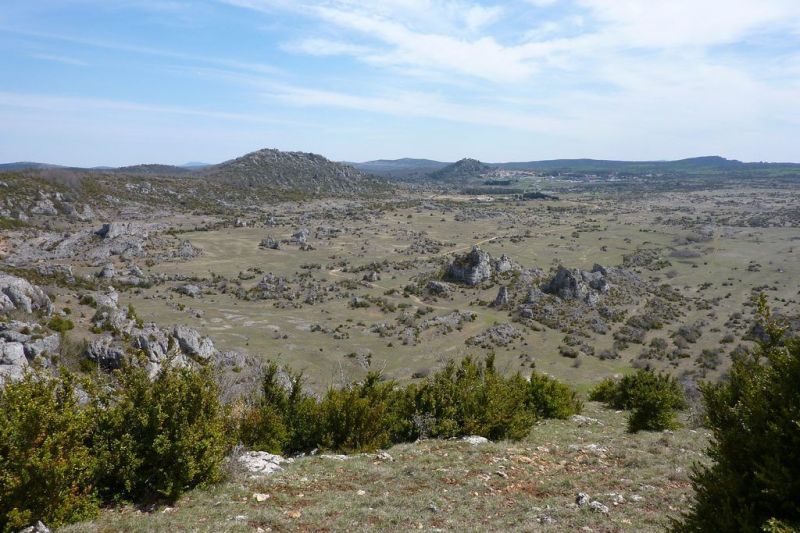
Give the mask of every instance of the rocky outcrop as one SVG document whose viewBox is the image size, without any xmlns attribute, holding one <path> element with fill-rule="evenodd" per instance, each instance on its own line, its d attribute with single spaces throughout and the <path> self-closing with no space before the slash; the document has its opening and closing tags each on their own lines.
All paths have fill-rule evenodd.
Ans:
<svg viewBox="0 0 800 533">
<path fill-rule="evenodd" d="M 570 269 L 560 266 L 554 276 L 541 287 L 543 291 L 555 295 L 563 300 L 578 300 L 594 306 L 599 300 L 601 295 L 608 293 L 610 285 L 606 279 L 607 270 L 596 264 L 591 272 L 584 271 L 579 269 Z"/>
<path fill-rule="evenodd" d="M 494 272 L 501 273 L 513 270 L 515 269 L 515 266 L 507 255 L 503 254 L 502 253 L 501 257 L 494 262 Z"/>
<path fill-rule="evenodd" d="M 123 345 L 110 336 L 105 336 L 88 342 L 84 354 L 86 358 L 96 363 L 102 368 L 111 370 L 120 368 L 126 356 L 126 352 Z"/>
<path fill-rule="evenodd" d="M 182 352 L 191 357 L 202 361 L 206 361 L 212 357 L 216 352 L 214 345 L 209 337 L 203 337 L 195 330 L 187 326 L 180 325 L 174 327 L 172 334 L 179 346 Z"/>
<path fill-rule="evenodd" d="M 290 242 L 297 244 L 305 244 L 307 243 L 310 232 L 307 228 L 302 228 L 290 236 Z"/>
<path fill-rule="evenodd" d="M 23 342 L 6 342 L 0 339 L 0 385 L 12 381 L 16 381 L 22 378 L 28 368 L 29 364 L 25 354 Z"/>
<path fill-rule="evenodd" d="M 490 254 L 476 246 L 468 253 L 461 256 L 457 256 L 450 261 L 446 268 L 445 277 L 447 280 L 472 286 L 477 285 L 491 278 L 493 271 L 493 262 Z"/>
<path fill-rule="evenodd" d="M 130 333 L 135 325 L 135 320 L 128 316 L 128 310 L 120 308 L 118 304 L 118 293 L 112 289 L 107 292 L 95 294 L 94 299 L 97 305 L 95 313 L 92 318 L 92 323 L 96 329 L 121 333 Z"/>
<path fill-rule="evenodd" d="M 26 313 L 41 312 L 48 315 L 52 313 L 53 307 L 52 302 L 40 287 L 34 285 L 22 278 L 0 272 L 0 313 L 4 314 L 16 310 L 18 310 Z"/>
</svg>

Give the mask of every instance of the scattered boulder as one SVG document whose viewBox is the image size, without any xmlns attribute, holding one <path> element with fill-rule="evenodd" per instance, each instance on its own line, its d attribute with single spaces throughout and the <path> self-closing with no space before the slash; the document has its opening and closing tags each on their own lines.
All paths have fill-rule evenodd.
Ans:
<svg viewBox="0 0 800 533">
<path fill-rule="evenodd" d="M 429 281 L 426 287 L 429 292 L 434 295 L 442 297 L 448 297 L 452 294 L 453 288 L 449 283 L 444 282 L 440 281 L 433 280 Z"/>
<path fill-rule="evenodd" d="M 480 334 L 469 338 L 465 341 L 467 345 L 476 346 L 483 346 L 487 347 L 494 346 L 505 346 L 522 336 L 520 332 L 513 326 L 509 324 L 500 324 L 489 328 Z"/>
<path fill-rule="evenodd" d="M 505 286 L 501 286 L 495 299 L 491 305 L 496 308 L 506 308 L 509 304 L 509 299 L 508 288 Z"/>
<path fill-rule="evenodd" d="M 61 341 L 61 336 L 56 333 L 41 338 L 37 338 L 24 344 L 24 349 L 26 357 L 31 360 L 41 356 L 43 357 L 55 355 L 58 353 Z"/>
<path fill-rule="evenodd" d="M 271 236 L 269 236 L 263 239 L 262 239 L 259 245 L 262 248 L 278 250 L 279 248 L 279 241 L 275 239 Z"/>
<path fill-rule="evenodd" d="M 506 272 L 514 269 L 514 266 L 510 259 L 506 254 L 502 254 L 501 257 L 494 262 L 494 268 L 495 272 L 500 273 Z"/>
<path fill-rule="evenodd" d="M 110 280 L 114 278 L 116 274 L 115 266 L 111 263 L 107 263 L 109 264 L 104 265 L 100 271 L 96 275 L 97 278 Z"/>
<path fill-rule="evenodd" d="M 212 341 L 209 337 L 201 337 L 200 333 L 190 327 L 182 325 L 174 326 L 173 335 L 183 353 L 193 358 L 205 361 L 209 359 L 216 354 L 216 350 Z"/>
<path fill-rule="evenodd" d="M 177 259 L 184 260 L 189 260 L 200 256 L 203 254 L 203 250 L 194 246 L 187 240 L 183 240 L 178 250 L 174 252 L 173 256 Z"/>
<path fill-rule="evenodd" d="M 42 521 L 37 521 L 36 523 L 23 529 L 18 532 L 20 533 L 51 533 L 51 531 Z"/>
<path fill-rule="evenodd" d="M 363 276 L 362 280 L 373 283 L 381 280 L 380 274 L 376 271 L 371 271 Z"/>
<path fill-rule="evenodd" d="M 34 215 L 54 216 L 58 214 L 58 212 L 50 198 L 40 192 L 40 198 L 36 202 L 30 209 L 30 213 Z"/>
<path fill-rule="evenodd" d="M 62 277 L 71 282 L 75 280 L 72 267 L 68 265 L 48 264 L 46 265 L 41 265 L 37 266 L 37 272 L 41 275 L 49 277 Z"/>
<path fill-rule="evenodd" d="M 461 438 L 462 441 L 468 443 L 472 445 L 479 445 L 488 443 L 490 441 L 483 436 L 471 435 L 469 436 L 465 436 Z"/>
<path fill-rule="evenodd" d="M 104 239 L 113 239 L 120 236 L 129 234 L 131 230 L 130 224 L 116 222 L 105 223 L 94 233 Z"/>
<path fill-rule="evenodd" d="M 202 296 L 202 289 L 198 286 L 194 284 L 185 284 L 175 288 L 176 292 L 193 298 L 197 298 Z"/>
<path fill-rule="evenodd" d="M 262 476 L 269 475 L 275 472 L 282 470 L 281 464 L 292 463 L 293 459 L 287 459 L 280 456 L 265 452 L 253 451 L 248 451 L 239 456 L 238 461 L 242 467 L 252 474 Z"/>
</svg>

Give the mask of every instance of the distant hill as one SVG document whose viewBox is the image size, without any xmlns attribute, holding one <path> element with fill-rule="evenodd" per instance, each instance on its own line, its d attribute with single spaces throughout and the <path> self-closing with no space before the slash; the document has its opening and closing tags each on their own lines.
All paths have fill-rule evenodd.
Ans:
<svg viewBox="0 0 800 533">
<path fill-rule="evenodd" d="M 154 164 L 139 164 L 141 165 L 136 165 L 109 169 L 114 172 L 131 175 L 156 176 L 172 176 L 185 175 L 193 171 L 192 169 L 184 167 L 170 165 Z"/>
<path fill-rule="evenodd" d="M 520 162 L 496 163 L 491 166 L 511 170 L 534 170 L 551 172 L 622 173 L 695 173 L 752 170 L 759 170 L 800 169 L 800 164 L 790 163 L 746 163 L 736 160 L 731 160 L 718 156 L 704 156 L 672 161 L 627 161 L 580 159 L 566 159 Z"/>
<path fill-rule="evenodd" d="M 719 175 L 726 173 L 735 173 L 739 175 L 790 175 L 800 174 L 800 163 L 781 163 L 747 162 L 727 159 L 719 156 L 704 156 L 672 161 L 629 161 L 584 159 L 561 159 L 518 162 L 482 163 L 474 159 L 465 159 L 455 163 L 449 163 L 425 159 L 415 159 L 379 160 L 353 164 L 356 168 L 389 178 L 404 181 L 458 182 L 466 178 L 474 178 L 491 169 L 522 170 L 546 173 L 627 174 Z"/>
<path fill-rule="evenodd" d="M 226 182 L 232 185 L 253 187 L 266 186 L 287 190 L 299 190 L 309 193 L 356 193 L 377 187 L 385 187 L 385 182 L 379 178 L 361 171 L 349 165 L 333 162 L 318 154 L 299 152 L 284 152 L 273 149 L 262 149 L 245 155 L 235 159 L 200 169 L 197 173 L 205 178 Z"/>
<path fill-rule="evenodd" d="M 471 179 L 479 178 L 487 172 L 492 170 L 492 167 L 475 159 L 464 158 L 429 174 L 429 180 L 437 182 L 456 183 Z"/>
<path fill-rule="evenodd" d="M 388 160 L 384 159 L 359 163 L 348 163 L 352 166 L 362 171 L 388 178 L 403 179 L 407 179 L 420 178 L 447 166 L 449 163 L 436 161 L 427 159 L 401 158 L 402 159 Z"/>
<path fill-rule="evenodd" d="M 13 162 L 11 163 L 0 164 L 0 172 L 7 171 L 33 170 L 60 168 L 68 168 L 58 165 L 34 162 Z"/>
</svg>

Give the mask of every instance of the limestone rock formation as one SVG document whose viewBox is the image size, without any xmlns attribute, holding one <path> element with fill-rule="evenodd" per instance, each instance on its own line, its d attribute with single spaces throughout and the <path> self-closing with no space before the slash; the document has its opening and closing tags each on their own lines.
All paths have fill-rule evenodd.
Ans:
<svg viewBox="0 0 800 533">
<path fill-rule="evenodd" d="M 0 313 L 8 313 L 15 310 L 19 310 L 27 313 L 31 313 L 35 311 L 44 313 L 48 315 L 52 313 L 53 307 L 52 302 L 40 287 L 34 285 L 22 278 L 0 272 Z"/>
<path fill-rule="evenodd" d="M 492 259 L 489 253 L 482 250 L 475 245 L 470 252 L 464 255 L 453 258 L 447 266 L 445 275 L 446 279 L 456 282 L 472 286 L 477 285 L 491 278 L 493 270 L 492 263 Z"/>
</svg>

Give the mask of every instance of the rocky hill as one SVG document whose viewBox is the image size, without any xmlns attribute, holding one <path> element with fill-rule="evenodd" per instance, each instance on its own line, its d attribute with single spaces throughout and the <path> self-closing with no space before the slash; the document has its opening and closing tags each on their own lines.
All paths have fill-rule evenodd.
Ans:
<svg viewBox="0 0 800 533">
<path fill-rule="evenodd" d="M 328 193 L 358 193 L 385 186 L 383 180 L 345 164 L 333 162 L 318 154 L 299 152 L 284 152 L 273 149 L 262 149 L 229 161 L 202 169 L 199 174 L 209 179 L 226 182 L 234 186 L 243 187 L 258 187 L 267 186 L 287 190 L 301 190 L 311 194 Z"/>
<path fill-rule="evenodd" d="M 491 171 L 492 167 L 477 160 L 468 158 L 465 158 L 429 174 L 429 179 L 433 181 L 455 183 L 462 182 L 467 180 L 480 178 L 485 172 Z"/>
</svg>

